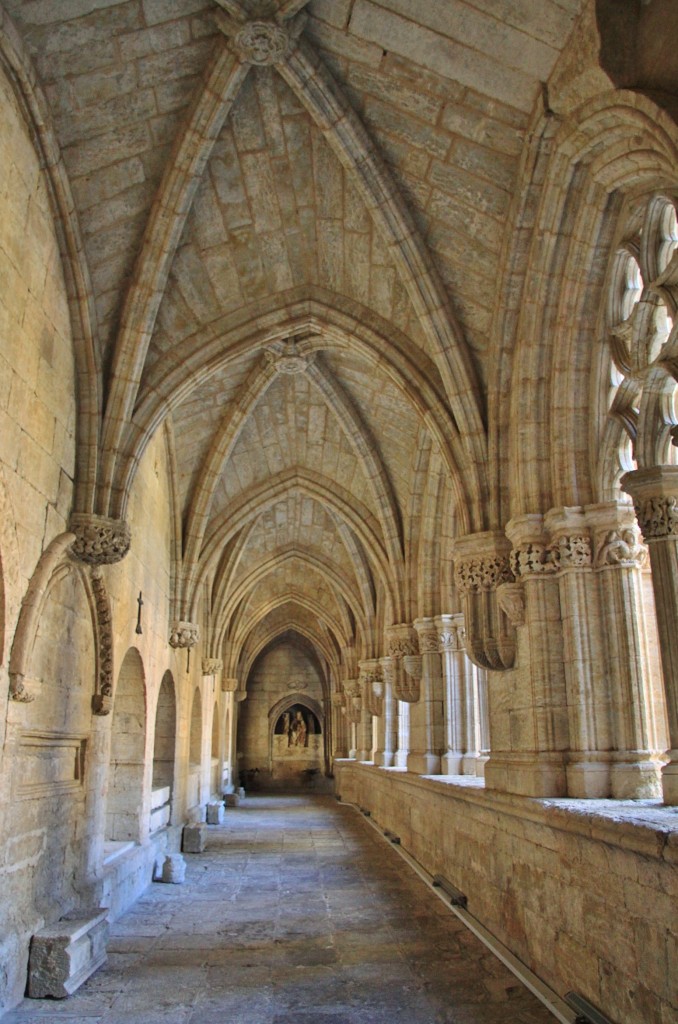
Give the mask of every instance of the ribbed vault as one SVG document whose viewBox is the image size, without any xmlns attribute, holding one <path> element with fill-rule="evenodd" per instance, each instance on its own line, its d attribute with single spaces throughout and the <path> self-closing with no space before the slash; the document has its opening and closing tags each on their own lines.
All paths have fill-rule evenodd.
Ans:
<svg viewBox="0 0 678 1024">
<path fill-rule="evenodd" d="M 357 659 L 375 656 L 385 626 L 439 613 L 452 596 L 445 564 L 454 535 L 496 528 L 488 453 L 486 380 L 495 372 L 487 358 L 504 228 L 531 114 L 581 7 L 581 0 L 522 0 L 520 17 L 506 4 L 500 14 L 485 3 L 416 4 L 407 0 L 195 0 L 53 5 L 3 0 L 2 53 L 35 124 L 52 187 L 71 302 L 81 395 L 77 479 L 78 511 L 124 520 L 142 458 L 157 431 L 164 425 L 173 491 L 172 616 L 203 625 L 206 652 L 224 662 L 226 676 L 239 679 L 266 645 L 290 630 L 316 651 L 328 679 L 340 686 L 342 650 Z M 241 29 L 257 19 L 275 53 L 244 50 Z"/>
</svg>

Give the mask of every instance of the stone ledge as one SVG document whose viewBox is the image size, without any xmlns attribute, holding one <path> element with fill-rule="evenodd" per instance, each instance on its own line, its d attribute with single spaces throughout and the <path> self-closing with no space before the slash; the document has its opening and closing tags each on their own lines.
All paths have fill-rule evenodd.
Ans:
<svg viewBox="0 0 678 1024">
<path fill-rule="evenodd" d="M 498 811 L 513 818 L 618 846 L 642 855 L 662 859 L 669 863 L 678 863 L 678 808 L 668 807 L 659 800 L 624 801 L 611 799 L 583 800 L 568 798 L 534 798 L 486 789 L 482 779 L 468 776 L 421 776 L 398 769 L 376 767 L 369 763 L 338 759 L 335 764 L 340 772 L 348 770 L 369 773 L 397 773 L 397 785 L 435 791 L 488 812 Z"/>
</svg>

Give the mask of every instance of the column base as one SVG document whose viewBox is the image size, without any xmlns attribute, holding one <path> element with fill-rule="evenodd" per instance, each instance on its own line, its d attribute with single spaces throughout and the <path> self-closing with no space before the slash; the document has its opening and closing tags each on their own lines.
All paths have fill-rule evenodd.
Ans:
<svg viewBox="0 0 678 1024">
<path fill-rule="evenodd" d="M 608 797 L 612 794 L 611 783 L 609 754 L 605 755 L 603 760 L 586 760 L 586 755 L 582 754 L 581 759 L 568 763 L 566 771 L 567 775 L 567 794 L 571 797 L 583 799 L 603 799 Z"/>
<path fill-rule="evenodd" d="M 463 755 L 461 770 L 462 775 L 475 776 L 484 775 L 484 768 L 487 758 L 483 758 L 477 753 Z"/>
<path fill-rule="evenodd" d="M 662 767 L 661 763 L 651 758 L 624 762 L 615 761 L 611 770 L 611 784 L 612 796 L 618 799 L 662 799 Z"/>
<path fill-rule="evenodd" d="M 670 762 L 664 765 L 662 772 L 662 777 L 663 799 L 665 804 L 673 806 L 678 806 L 678 750 L 670 750 Z"/>
<path fill-rule="evenodd" d="M 399 750 L 395 753 L 394 758 L 394 766 L 401 768 L 407 768 L 408 752 Z"/>
<path fill-rule="evenodd" d="M 374 757 L 374 765 L 380 767 L 394 767 L 395 754 L 391 752 L 375 752 Z"/>
<path fill-rule="evenodd" d="M 407 757 L 407 761 L 406 766 L 408 771 L 420 775 L 441 775 L 441 756 L 428 753 L 414 753 L 410 752 Z"/>
<path fill-rule="evenodd" d="M 490 789 L 533 797 L 563 797 L 567 795 L 567 778 L 562 754 L 550 754 L 544 755 L 524 753 L 512 754 L 491 754 L 485 768 L 486 787 Z"/>
<path fill-rule="evenodd" d="M 459 775 L 464 773 L 463 766 L 464 758 L 462 754 L 451 751 L 447 751 L 441 759 L 441 773 L 445 775 Z"/>
</svg>

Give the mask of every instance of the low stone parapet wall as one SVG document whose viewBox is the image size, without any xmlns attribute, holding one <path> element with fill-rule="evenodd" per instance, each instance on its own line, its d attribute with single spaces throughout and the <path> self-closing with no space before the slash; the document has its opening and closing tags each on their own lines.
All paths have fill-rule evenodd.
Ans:
<svg viewBox="0 0 678 1024">
<path fill-rule="evenodd" d="M 401 844 L 431 875 L 442 874 L 468 897 L 468 910 L 561 996 L 573 990 L 582 994 L 617 1024 L 665 1024 L 678 1019 L 678 814 L 655 801 L 582 801 L 566 799 L 534 799 L 486 790 L 481 780 L 464 777 L 422 777 L 396 769 L 383 769 L 347 760 L 335 762 L 336 795 L 369 811 L 378 825 L 399 835 Z"/>
</svg>

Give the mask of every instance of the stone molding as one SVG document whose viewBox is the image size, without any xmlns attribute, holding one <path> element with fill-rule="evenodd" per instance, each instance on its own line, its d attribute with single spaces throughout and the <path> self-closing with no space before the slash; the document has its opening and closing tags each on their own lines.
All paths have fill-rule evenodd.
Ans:
<svg viewBox="0 0 678 1024">
<path fill-rule="evenodd" d="M 97 625 L 98 655 L 98 689 L 92 699 L 92 707 L 94 715 L 103 716 L 107 715 L 112 711 L 113 689 L 113 649 L 112 616 L 110 604 L 101 567 L 93 566 L 91 570 L 92 589 L 94 597 Z"/>
<path fill-rule="evenodd" d="M 192 648 L 197 644 L 200 634 L 199 626 L 193 623 L 182 621 L 177 621 L 172 624 L 170 632 L 169 641 L 170 646 L 175 649 L 188 649 Z"/>
<path fill-rule="evenodd" d="M 90 565 L 114 564 L 122 560 L 128 552 L 131 544 L 131 529 L 126 521 L 97 515 L 90 513 L 72 513 L 68 529 L 76 535 L 71 547 L 71 553 L 76 559 Z"/>
</svg>

